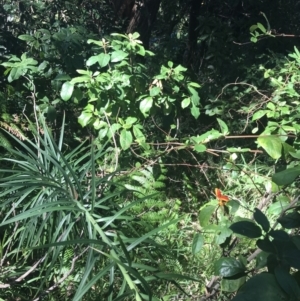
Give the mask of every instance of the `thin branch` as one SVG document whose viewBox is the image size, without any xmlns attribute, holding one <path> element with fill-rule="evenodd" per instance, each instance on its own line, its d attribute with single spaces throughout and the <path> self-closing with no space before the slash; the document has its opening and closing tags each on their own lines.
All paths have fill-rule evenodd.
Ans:
<svg viewBox="0 0 300 301">
<path fill-rule="evenodd" d="M 41 300 L 41 298 L 45 296 L 45 295 L 50 293 L 55 289 L 68 278 L 73 271 L 74 270 L 76 261 L 87 251 L 89 247 L 87 247 L 77 256 L 75 256 L 72 260 L 71 266 L 69 270 L 64 274 L 62 278 L 61 278 L 52 286 L 46 290 L 42 293 L 41 292 L 40 296 L 33 300 L 33 301 L 37 301 Z"/>
</svg>

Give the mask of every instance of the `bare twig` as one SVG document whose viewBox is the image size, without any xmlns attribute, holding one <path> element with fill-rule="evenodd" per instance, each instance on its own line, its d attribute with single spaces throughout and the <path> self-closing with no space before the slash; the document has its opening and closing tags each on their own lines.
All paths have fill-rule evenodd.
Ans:
<svg viewBox="0 0 300 301">
<path fill-rule="evenodd" d="M 13 281 L 13 283 L 17 282 L 21 282 L 23 280 L 30 274 L 34 271 L 35 271 L 39 264 L 43 262 L 47 256 L 49 254 L 47 254 L 45 255 L 34 264 L 31 268 L 18 278 L 17 279 Z M 13 284 L 9 283 L 6 283 L 8 284 L 0 284 L 0 289 L 7 288 L 11 286 Z"/>
<path fill-rule="evenodd" d="M 89 247 L 87 247 L 77 256 L 75 256 L 72 260 L 71 266 L 69 270 L 64 274 L 62 278 L 61 278 L 52 286 L 43 292 L 41 295 L 32 301 L 37 301 L 41 300 L 41 299 L 44 295 L 48 294 L 58 287 L 58 286 L 66 280 L 73 271 L 74 270 L 76 261 L 87 251 Z"/>
</svg>

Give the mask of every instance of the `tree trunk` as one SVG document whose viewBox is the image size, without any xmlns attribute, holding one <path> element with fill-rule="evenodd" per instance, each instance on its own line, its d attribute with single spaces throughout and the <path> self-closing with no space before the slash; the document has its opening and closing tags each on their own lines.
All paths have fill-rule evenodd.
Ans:
<svg viewBox="0 0 300 301">
<path fill-rule="evenodd" d="M 197 55 L 197 47 L 198 29 L 197 31 L 198 23 L 198 18 L 200 14 L 201 6 L 201 1 L 199 0 L 193 0 L 191 1 L 190 14 L 189 20 L 188 41 L 187 58 L 186 62 L 188 66 L 194 65 Z"/>
<path fill-rule="evenodd" d="M 140 40 L 144 43 L 145 48 L 149 48 L 149 42 L 151 34 L 156 18 L 161 1 L 162 0 L 141 0 L 137 1 L 131 0 L 113 0 L 114 9 L 119 18 L 130 20 L 126 31 L 127 33 L 140 32 Z"/>
</svg>

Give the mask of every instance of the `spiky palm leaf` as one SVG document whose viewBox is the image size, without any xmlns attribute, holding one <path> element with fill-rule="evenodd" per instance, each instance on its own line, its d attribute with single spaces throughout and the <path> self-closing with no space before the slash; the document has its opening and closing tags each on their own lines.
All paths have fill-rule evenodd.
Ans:
<svg viewBox="0 0 300 301">
<path fill-rule="evenodd" d="M 10 225 L 11 236 L 9 241 L 5 242 L 4 258 L 1 264 L 6 260 L 14 263 L 15 268 L 11 268 L 11 274 L 19 273 L 15 282 L 22 280 L 25 286 L 35 279 L 40 284 L 34 293 L 35 300 L 39 300 L 43 296 L 49 294 L 57 287 L 61 286 L 71 273 L 79 273 L 80 278 L 73 295 L 73 300 L 82 300 L 83 296 L 98 282 L 106 283 L 108 300 L 123 300 L 130 296 L 142 301 L 141 291 L 150 301 L 152 295 L 148 282 L 141 276 L 140 271 L 153 271 L 153 267 L 134 263 L 131 253 L 143 243 L 151 244 L 149 237 L 169 226 L 172 222 L 136 238 L 128 238 L 128 233 L 124 234 L 122 225 L 130 223 L 131 217 L 124 213 L 142 199 L 123 207 L 116 207 L 114 200 L 118 195 L 109 192 L 111 174 L 101 178 L 97 176 L 95 164 L 105 153 L 104 149 L 96 150 L 93 144 L 89 145 L 82 144 L 69 153 L 63 154 L 63 147 L 64 122 L 63 122 L 58 144 L 54 142 L 49 129 L 42 118 L 42 134 L 35 132 L 35 143 L 27 139 L 23 141 L 10 134 L 18 145 L 18 149 L 7 148 L 14 158 L 1 159 L 10 163 L 13 168 L 0 170 L 4 176 L 0 179 L 0 197 L 2 201 L 0 205 L 3 218 L 0 226 Z M 62 278 L 57 280 L 54 272 L 63 252 L 73 249 L 73 257 L 70 261 L 70 269 Z M 116 292 L 110 288 L 119 283 L 119 288 Z M 158 244 L 154 244 L 153 248 L 159 248 Z M 143 255 L 148 256 L 145 249 Z M 76 263 L 81 268 L 76 268 Z"/>
</svg>

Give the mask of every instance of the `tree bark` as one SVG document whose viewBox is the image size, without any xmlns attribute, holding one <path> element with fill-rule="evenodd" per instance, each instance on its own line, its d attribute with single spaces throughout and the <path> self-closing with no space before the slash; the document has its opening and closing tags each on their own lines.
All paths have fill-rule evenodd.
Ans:
<svg viewBox="0 0 300 301">
<path fill-rule="evenodd" d="M 149 42 L 151 34 L 157 15 L 161 1 L 162 0 L 140 0 L 136 1 L 132 0 L 113 0 L 114 9 L 118 17 L 124 19 L 128 19 L 129 21 L 126 32 L 128 33 L 139 32 L 140 36 L 140 40 L 143 42 L 145 48 L 149 48 Z"/>
<path fill-rule="evenodd" d="M 198 23 L 198 18 L 200 14 L 201 6 L 201 1 L 199 0 L 193 0 L 191 1 L 190 12 L 189 22 L 188 39 L 188 43 L 187 56 L 186 61 L 187 65 L 194 65 L 195 59 L 197 55 L 197 47 L 198 29 L 197 31 Z"/>
</svg>

